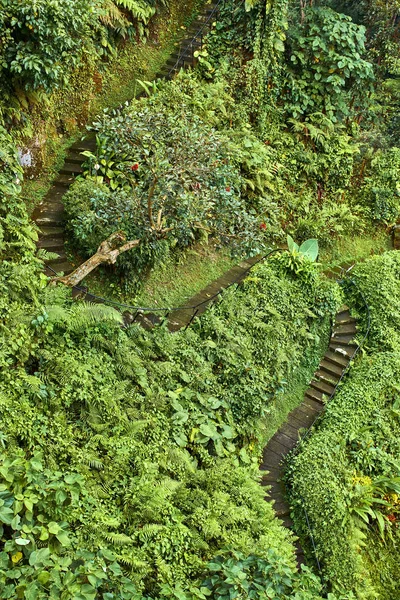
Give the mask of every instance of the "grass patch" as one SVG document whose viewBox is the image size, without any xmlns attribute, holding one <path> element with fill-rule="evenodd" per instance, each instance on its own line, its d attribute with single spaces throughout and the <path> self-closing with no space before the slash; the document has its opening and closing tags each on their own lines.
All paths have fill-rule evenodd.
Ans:
<svg viewBox="0 0 400 600">
<path fill-rule="evenodd" d="M 121 288 L 121 282 L 111 268 L 100 268 L 95 272 L 90 274 L 81 284 L 87 286 L 91 293 L 128 304 L 149 307 L 172 307 L 186 304 L 189 299 L 227 271 L 238 262 L 238 259 L 232 260 L 227 251 L 216 249 L 212 244 L 204 245 L 200 243 L 185 251 L 173 252 L 165 263 L 152 269 L 143 282 L 141 290 L 136 294 L 124 293 Z"/>
<path fill-rule="evenodd" d="M 377 229 L 371 232 L 354 236 L 348 236 L 340 238 L 334 241 L 330 247 L 326 249 L 321 249 L 319 259 L 323 266 L 324 271 L 340 266 L 362 261 L 375 254 L 381 254 L 392 249 L 392 242 L 391 237 L 385 229 Z"/>
</svg>

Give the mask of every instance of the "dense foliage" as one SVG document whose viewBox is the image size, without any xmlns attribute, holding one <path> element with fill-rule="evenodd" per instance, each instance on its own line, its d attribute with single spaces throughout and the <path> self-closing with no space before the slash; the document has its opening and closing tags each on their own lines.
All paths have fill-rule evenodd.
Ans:
<svg viewBox="0 0 400 600">
<path fill-rule="evenodd" d="M 267 599 L 319 600 L 323 594 L 321 581 L 307 570 L 297 573 L 291 534 L 280 525 L 258 482 L 258 463 L 267 427 L 282 399 L 300 383 L 306 385 L 318 363 L 331 318 L 342 298 L 338 287 L 318 273 L 315 245 L 300 243 L 314 237 L 325 247 L 341 236 L 367 231 L 377 225 L 391 226 L 400 218 L 398 123 L 397 1 L 319 2 L 276 0 L 226 1 L 204 47 L 197 52 L 198 68 L 169 82 L 156 82 L 146 97 L 97 118 L 97 150 L 86 154 L 86 175 L 72 187 L 66 199 L 70 238 L 82 255 L 90 255 L 104 238 L 118 230 L 142 243 L 119 259 L 118 268 L 129 286 L 173 248 L 183 248 L 209 236 L 240 254 L 254 254 L 292 234 L 290 250 L 259 266 L 236 292 L 232 289 L 190 329 L 171 335 L 164 326 L 148 333 L 135 325 L 122 329 L 120 314 L 105 306 L 73 303 L 64 289 L 50 286 L 41 271 L 45 251 L 36 251 L 37 234 L 20 199 L 22 172 L 14 147 L 12 126 L 21 106 L 65 85 L 85 60 L 99 62 L 113 53 L 119 38 L 145 34 L 153 14 L 168 3 L 139 0 L 28 1 L 2 0 L 0 6 L 1 109 L 7 129 L 0 126 L 0 463 L 0 596 L 6 598 L 85 600 L 123 598 L 136 600 Z M 365 353 L 331 405 L 322 424 L 295 458 L 290 473 L 297 528 L 304 533 L 303 498 L 312 523 L 326 582 L 343 598 L 392 600 L 398 596 L 399 444 L 399 255 L 390 253 L 359 266 L 352 274 L 371 307 L 372 326 Z M 351 284 L 344 290 L 365 329 L 367 313 Z"/>
<path fill-rule="evenodd" d="M 321 328 L 338 303 L 333 286 L 318 276 L 304 280 L 290 274 L 280 262 L 261 266 L 238 292 L 232 291 L 191 329 L 172 336 L 163 328 L 148 334 L 136 325 L 125 331 L 119 327 L 120 315 L 104 306 L 72 305 L 63 289 L 46 289 L 40 306 L 25 304 L 23 321 L 28 339 L 22 348 L 4 345 L 8 365 L 1 382 L 2 498 L 0 517 L 3 524 L 2 597 L 141 598 L 143 593 L 155 597 L 200 598 L 209 596 L 207 561 L 232 549 L 268 562 L 273 547 L 277 554 L 271 562 L 271 582 L 279 599 L 291 583 L 279 583 L 282 568 L 287 571 L 298 589 L 318 589 L 318 582 L 297 580 L 290 539 L 278 523 L 256 480 L 258 454 L 262 440 L 262 419 L 267 419 L 277 393 L 282 395 L 308 350 L 318 347 Z M 15 309 L 5 319 L 9 325 L 18 318 Z"/>
<path fill-rule="evenodd" d="M 353 590 L 358 598 L 371 598 L 393 599 L 399 595 L 397 549 L 399 538 L 400 502 L 400 475 L 399 468 L 400 446 L 399 404 L 400 344 L 399 304 L 400 290 L 400 254 L 392 252 L 357 266 L 352 276 L 359 289 L 348 283 L 349 297 L 359 309 L 364 329 L 367 325 L 364 302 L 360 295 L 360 290 L 371 309 L 371 329 L 367 344 L 368 352 L 353 368 L 350 377 L 328 407 L 323 422 L 295 458 L 291 467 L 292 492 L 301 517 L 303 501 L 312 523 L 319 558 L 327 578 L 336 590 Z M 305 529 L 300 518 L 299 527 Z"/>
</svg>

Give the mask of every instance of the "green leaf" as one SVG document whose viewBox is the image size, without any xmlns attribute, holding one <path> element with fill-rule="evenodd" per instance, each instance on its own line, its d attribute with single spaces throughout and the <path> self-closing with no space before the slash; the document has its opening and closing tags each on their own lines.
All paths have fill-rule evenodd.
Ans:
<svg viewBox="0 0 400 600">
<path fill-rule="evenodd" d="M 318 240 L 314 239 L 310 239 L 308 240 L 307 240 L 301 245 L 299 249 L 300 253 L 307 257 L 307 258 L 313 262 L 315 262 L 318 256 L 319 250 Z"/>
<path fill-rule="evenodd" d="M 30 540 L 25 538 L 20 538 L 20 537 L 15 539 L 15 542 L 17 545 L 24 546 L 28 545 L 30 542 Z"/>
<path fill-rule="evenodd" d="M 288 234 L 287 235 L 287 240 L 288 248 L 291 253 L 299 251 L 299 247 L 297 243 L 295 243 L 292 237 Z"/>
</svg>

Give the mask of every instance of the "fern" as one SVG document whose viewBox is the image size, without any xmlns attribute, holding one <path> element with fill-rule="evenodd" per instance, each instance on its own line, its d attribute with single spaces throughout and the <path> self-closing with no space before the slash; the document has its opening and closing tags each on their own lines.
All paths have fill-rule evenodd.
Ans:
<svg viewBox="0 0 400 600">
<path fill-rule="evenodd" d="M 130 545 L 133 541 L 131 537 L 125 534 L 121 533 L 108 532 L 103 534 L 104 539 L 109 542 L 115 545 L 115 546 L 119 546 Z"/>
</svg>

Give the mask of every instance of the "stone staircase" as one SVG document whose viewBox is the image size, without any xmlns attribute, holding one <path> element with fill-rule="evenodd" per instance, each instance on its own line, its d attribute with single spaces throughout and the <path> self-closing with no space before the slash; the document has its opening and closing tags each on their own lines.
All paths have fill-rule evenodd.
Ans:
<svg viewBox="0 0 400 600">
<path fill-rule="evenodd" d="M 400 250 L 400 224 L 397 224 L 393 229 L 393 245 L 395 250 Z"/>
<path fill-rule="evenodd" d="M 355 341 L 355 337 L 357 332 L 356 321 L 351 315 L 348 306 L 343 306 L 337 313 L 328 348 L 305 394 L 303 402 L 289 414 L 286 421 L 269 441 L 263 452 L 263 458 L 260 468 L 262 475 L 261 485 L 266 486 L 267 500 L 273 500 L 275 512 L 286 527 L 293 529 L 293 523 L 290 516 L 290 508 L 286 495 L 283 479 L 285 467 L 283 462 L 287 456 L 297 445 L 303 435 L 313 424 L 324 409 L 325 405 L 335 393 L 337 387 L 358 347 Z M 304 552 L 297 540 L 296 547 L 296 553 L 298 566 L 304 563 Z"/>
<path fill-rule="evenodd" d="M 65 162 L 53 184 L 43 200 L 35 209 L 32 215 L 33 219 L 39 227 L 39 238 L 37 246 L 58 255 L 57 257 L 46 261 L 46 274 L 50 276 L 61 273 L 68 274 L 77 266 L 72 264 L 66 254 L 64 245 L 65 237 L 64 233 L 65 213 L 62 198 L 76 177 L 83 172 L 82 164 L 83 160 L 81 152 L 88 150 L 95 152 L 96 148 L 96 142 L 95 133 L 86 136 L 84 140 L 76 143 L 70 147 Z M 194 51 L 202 46 L 204 36 L 211 28 L 218 6 L 218 2 L 206 3 L 198 17 L 185 32 L 185 37 L 157 76 L 171 79 L 182 67 L 187 67 L 194 64 Z"/>
</svg>

